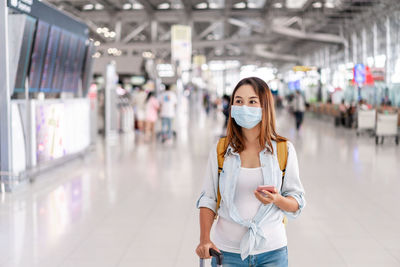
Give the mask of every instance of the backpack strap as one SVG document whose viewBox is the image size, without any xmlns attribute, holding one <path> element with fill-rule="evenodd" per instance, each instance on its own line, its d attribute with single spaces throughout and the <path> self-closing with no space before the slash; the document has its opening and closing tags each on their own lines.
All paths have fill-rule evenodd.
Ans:
<svg viewBox="0 0 400 267">
<path fill-rule="evenodd" d="M 218 182 L 217 197 L 216 216 L 217 217 L 219 206 L 220 208 L 221 196 L 221 195 L 219 187 L 219 181 L 220 173 L 221 173 L 223 169 L 224 157 L 223 153 L 225 149 L 226 143 L 226 137 L 223 137 L 219 139 L 217 146 L 217 150 L 218 168 Z"/>
<path fill-rule="evenodd" d="M 281 190 L 283 185 L 286 169 L 287 160 L 288 154 L 287 141 L 280 141 L 282 142 L 277 142 L 277 156 L 280 168 L 282 172 L 282 183 Z M 283 221 L 284 225 L 288 225 L 287 224 L 288 221 L 286 216 L 284 216 Z"/>
<path fill-rule="evenodd" d="M 288 154 L 287 141 L 280 141 L 282 142 L 277 142 L 277 156 L 280 168 L 282 172 L 282 185 L 285 174 L 287 161 Z"/>
</svg>

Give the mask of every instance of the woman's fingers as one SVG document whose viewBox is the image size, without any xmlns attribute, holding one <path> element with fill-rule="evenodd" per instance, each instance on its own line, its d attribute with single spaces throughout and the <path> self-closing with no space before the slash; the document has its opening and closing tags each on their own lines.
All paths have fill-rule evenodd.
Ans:
<svg viewBox="0 0 400 267">
<path fill-rule="evenodd" d="M 260 193 L 258 191 L 254 191 L 255 195 L 258 200 L 264 204 L 269 204 L 271 203 L 269 198 L 265 197 Z"/>
</svg>

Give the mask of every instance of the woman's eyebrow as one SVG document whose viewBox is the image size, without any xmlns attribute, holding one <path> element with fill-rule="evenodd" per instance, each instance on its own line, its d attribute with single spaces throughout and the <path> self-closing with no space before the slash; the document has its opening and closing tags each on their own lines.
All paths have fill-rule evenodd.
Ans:
<svg viewBox="0 0 400 267">
<path fill-rule="evenodd" d="M 240 96 L 235 96 L 235 98 L 243 98 Z"/>
<path fill-rule="evenodd" d="M 258 99 L 258 97 L 256 96 L 251 96 L 253 97 L 249 97 L 249 99 L 254 99 L 254 98 Z"/>
</svg>

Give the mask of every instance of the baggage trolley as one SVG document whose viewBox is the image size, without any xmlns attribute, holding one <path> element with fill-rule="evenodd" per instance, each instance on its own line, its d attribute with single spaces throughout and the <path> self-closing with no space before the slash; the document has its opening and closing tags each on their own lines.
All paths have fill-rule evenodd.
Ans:
<svg viewBox="0 0 400 267">
<path fill-rule="evenodd" d="M 378 144 L 379 142 L 379 138 L 381 138 L 381 142 L 380 143 L 383 144 L 385 136 L 386 137 L 395 137 L 395 141 L 397 146 L 399 144 L 398 123 L 398 114 L 378 114 L 376 129 L 376 144 Z"/>
<path fill-rule="evenodd" d="M 376 125 L 376 110 L 360 110 L 358 111 L 357 120 L 357 136 L 359 136 L 361 131 L 370 131 L 372 134 L 375 129 Z"/>
<path fill-rule="evenodd" d="M 222 267 L 223 261 L 223 255 L 217 251 L 211 248 L 210 249 L 209 251 L 211 256 L 216 258 L 217 266 Z M 200 267 L 205 267 L 204 264 L 205 260 L 204 259 L 200 259 Z"/>
</svg>

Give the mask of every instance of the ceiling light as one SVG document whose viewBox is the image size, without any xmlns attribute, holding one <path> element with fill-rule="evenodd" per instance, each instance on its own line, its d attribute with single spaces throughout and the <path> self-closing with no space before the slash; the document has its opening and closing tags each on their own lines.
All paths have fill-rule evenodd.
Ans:
<svg viewBox="0 0 400 267">
<path fill-rule="evenodd" d="M 95 41 L 94 44 L 96 46 L 100 46 L 101 45 L 100 41 Z"/>
<path fill-rule="evenodd" d="M 170 8 L 170 4 L 168 3 L 162 3 L 158 5 L 157 9 L 169 9 Z"/>
<path fill-rule="evenodd" d="M 316 2 L 312 4 L 314 8 L 322 8 L 322 3 L 320 2 Z"/>
<path fill-rule="evenodd" d="M 246 8 L 246 3 L 244 2 L 241 2 L 237 3 L 233 5 L 234 7 L 234 8 L 238 9 L 242 9 Z"/>
<path fill-rule="evenodd" d="M 128 10 L 132 8 L 132 4 L 128 3 L 126 3 L 123 5 L 123 9 L 126 10 Z"/>
<path fill-rule="evenodd" d="M 326 2 L 325 5 L 326 8 L 335 8 L 335 5 L 331 2 Z"/>
<path fill-rule="evenodd" d="M 104 6 L 101 4 L 95 4 L 95 8 L 96 10 L 100 10 L 104 9 Z"/>
<path fill-rule="evenodd" d="M 96 32 L 99 34 L 101 34 L 103 31 L 103 29 L 101 28 L 97 28 Z"/>
<path fill-rule="evenodd" d="M 247 6 L 249 7 L 247 8 L 255 9 L 253 8 L 257 8 L 257 7 L 256 3 L 252 2 L 248 2 Z"/>
<path fill-rule="evenodd" d="M 144 8 L 143 5 L 142 5 L 139 3 L 133 3 L 132 5 L 132 9 L 139 10 L 143 9 Z"/>
<path fill-rule="evenodd" d="M 281 3 L 277 3 L 273 4 L 273 7 L 276 8 L 282 8 L 283 6 L 283 4 Z"/>
<path fill-rule="evenodd" d="M 84 5 L 82 9 L 85 10 L 93 10 L 94 9 L 94 5 L 92 4 L 88 4 Z"/>
<path fill-rule="evenodd" d="M 207 7 L 207 3 L 205 2 L 201 2 L 203 3 L 200 3 L 196 5 L 195 6 L 196 9 L 206 9 Z"/>
<path fill-rule="evenodd" d="M 209 8 L 212 9 L 218 9 L 219 7 L 217 3 L 209 3 Z"/>
<path fill-rule="evenodd" d="M 115 38 L 116 34 L 114 31 L 111 31 L 109 35 L 111 38 Z"/>
<path fill-rule="evenodd" d="M 92 57 L 95 58 L 100 58 L 101 54 L 100 52 L 96 52 L 95 55 L 94 53 Z"/>
</svg>

